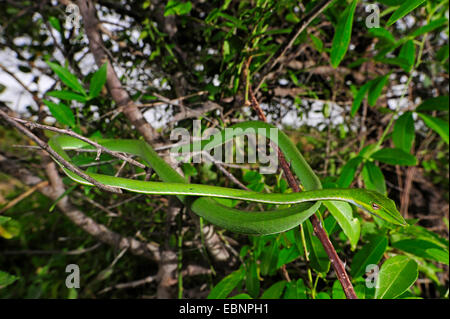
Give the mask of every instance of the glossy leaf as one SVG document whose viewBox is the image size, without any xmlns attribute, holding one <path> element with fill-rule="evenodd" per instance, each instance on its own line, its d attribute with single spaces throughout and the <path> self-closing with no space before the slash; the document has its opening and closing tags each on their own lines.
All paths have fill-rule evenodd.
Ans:
<svg viewBox="0 0 450 319">
<path fill-rule="evenodd" d="M 347 298 L 344 291 L 342 286 L 339 280 L 335 280 L 332 287 L 332 299 L 347 299 Z"/>
<path fill-rule="evenodd" d="M 398 148 L 384 148 L 376 152 L 371 155 L 371 158 L 387 164 L 396 165 L 413 166 L 417 164 L 417 160 L 416 157 Z"/>
<path fill-rule="evenodd" d="M 81 94 L 86 96 L 86 93 L 84 89 L 78 80 L 76 76 L 71 73 L 68 69 L 61 66 L 55 63 L 50 62 L 46 62 L 50 67 L 61 80 L 62 82 L 75 91 L 81 93 Z"/>
<path fill-rule="evenodd" d="M 356 114 L 359 109 L 364 98 L 369 89 L 373 82 L 369 81 L 360 88 L 353 101 L 351 111 L 351 115 L 352 117 Z"/>
<path fill-rule="evenodd" d="M 246 288 L 249 293 L 250 297 L 256 298 L 259 294 L 260 287 L 260 283 L 257 272 L 257 266 L 256 262 L 252 260 L 249 265 L 247 270 L 246 277 Z"/>
<path fill-rule="evenodd" d="M 422 4 L 426 0 L 407 0 L 402 3 L 402 5 L 392 14 L 387 23 L 387 27 L 393 24 L 398 20 L 402 18 L 409 13 Z"/>
<path fill-rule="evenodd" d="M 243 293 L 239 294 L 238 294 L 234 296 L 227 298 L 230 299 L 252 299 L 252 297 L 250 295 Z"/>
<path fill-rule="evenodd" d="M 102 89 L 106 81 L 107 71 L 107 63 L 104 63 L 94 74 L 90 82 L 90 87 L 89 94 L 91 98 L 94 98 L 98 96 Z"/>
<path fill-rule="evenodd" d="M 399 53 L 398 58 L 403 60 L 407 62 L 403 65 L 399 65 L 404 69 L 405 72 L 409 73 L 412 69 L 414 64 L 415 58 L 415 46 L 413 41 L 409 40 L 402 46 Z"/>
<path fill-rule="evenodd" d="M 368 104 L 371 106 L 375 106 L 376 103 L 389 77 L 389 73 L 384 76 L 378 77 L 377 79 L 373 80 L 373 81 L 369 89 L 368 96 Z"/>
<path fill-rule="evenodd" d="M 402 294 L 414 284 L 418 276 L 418 266 L 416 262 L 408 257 L 399 255 L 386 260 L 383 264 L 378 274 L 377 287 L 375 293 L 375 299 L 392 299 Z"/>
<path fill-rule="evenodd" d="M 363 179 L 366 187 L 368 189 L 377 191 L 382 194 L 386 195 L 387 191 L 385 179 L 383 174 L 380 168 L 372 162 L 367 161 L 364 165 L 362 172 Z"/>
<path fill-rule="evenodd" d="M 383 28 L 379 27 L 380 28 L 370 28 L 368 32 L 371 36 L 383 39 L 391 43 L 395 43 L 396 41 L 396 40 L 392 34 L 387 30 Z"/>
<path fill-rule="evenodd" d="M 285 292 L 283 298 L 284 299 L 307 299 L 307 297 L 306 292 L 307 288 L 303 280 L 301 278 L 296 281 L 292 281 L 287 283 Z"/>
<path fill-rule="evenodd" d="M 443 120 L 439 118 L 426 115 L 421 113 L 417 113 L 425 123 L 425 124 L 441 136 L 442 139 L 448 144 L 449 144 L 449 122 Z"/>
<path fill-rule="evenodd" d="M 412 254 L 416 256 L 437 261 L 442 263 L 449 264 L 449 252 L 443 249 L 438 245 L 430 241 L 425 240 L 421 239 L 404 239 L 390 244 L 395 248 Z"/>
<path fill-rule="evenodd" d="M 19 278 L 15 276 L 3 271 L 0 271 L 0 289 L 4 288 L 14 283 L 14 282 Z"/>
<path fill-rule="evenodd" d="M 415 130 L 413 117 L 411 112 L 406 112 L 399 117 L 396 121 L 394 126 L 392 138 L 395 146 L 400 149 L 404 150 L 405 152 L 410 153 L 411 149 L 415 136 Z"/>
<path fill-rule="evenodd" d="M 275 272 L 277 268 L 278 256 L 280 251 L 276 240 L 274 240 L 271 245 L 270 247 L 264 247 L 266 248 L 262 251 L 261 258 L 260 271 L 262 276 L 270 275 L 271 274 Z"/>
<path fill-rule="evenodd" d="M 316 299 L 331 299 L 331 297 L 325 292 L 320 292 L 316 295 Z"/>
<path fill-rule="evenodd" d="M 236 286 L 242 282 L 244 275 L 243 269 L 242 268 L 240 269 L 235 271 L 230 274 L 221 280 L 211 291 L 207 298 L 210 299 L 222 299 L 227 297 L 236 287 Z"/>
<path fill-rule="evenodd" d="M 261 299 L 279 299 L 282 295 L 287 283 L 286 281 L 279 281 L 271 286 L 267 289 L 264 292 L 261 297 Z"/>
<path fill-rule="evenodd" d="M 348 188 L 350 186 L 354 179 L 357 170 L 359 166 L 362 162 L 364 157 L 358 156 L 349 160 L 344 166 L 338 179 L 337 183 L 340 187 L 344 188 Z"/>
<path fill-rule="evenodd" d="M 276 268 L 278 269 L 283 265 L 287 264 L 293 261 L 299 257 L 300 256 L 300 252 L 297 247 L 296 245 L 292 245 L 292 246 L 288 248 L 284 248 L 279 252 L 277 264 Z"/>
<path fill-rule="evenodd" d="M 71 101 L 73 100 L 81 102 L 86 102 L 87 100 L 88 99 L 84 96 L 70 91 L 66 91 L 62 90 L 64 91 L 52 91 L 47 93 L 47 95 L 53 97 L 63 100 Z"/>
<path fill-rule="evenodd" d="M 420 27 L 413 32 L 412 32 L 410 36 L 412 37 L 416 37 L 421 35 L 432 31 L 448 23 L 448 19 L 444 18 L 446 17 L 441 17 L 443 18 L 436 19 L 425 25 Z"/>
<path fill-rule="evenodd" d="M 353 0 L 350 6 L 348 6 L 339 19 L 332 42 L 331 55 L 330 54 L 331 65 L 335 68 L 340 64 L 346 53 L 350 42 L 354 15 L 356 7 L 358 0 Z"/>
<path fill-rule="evenodd" d="M 353 217 L 353 212 L 352 208 L 349 203 L 338 201 L 325 201 L 324 204 L 332 215 L 336 220 L 344 232 L 347 237 L 349 238 L 352 249 L 355 248 L 360 236 L 360 223 L 358 219 Z"/>
<path fill-rule="evenodd" d="M 432 111 L 449 111 L 449 96 L 438 96 L 440 97 L 431 98 L 426 100 L 419 105 L 416 109 L 417 112 Z"/>
<path fill-rule="evenodd" d="M 378 264 L 382 257 L 387 247 L 388 241 L 385 236 L 373 236 L 369 238 L 369 242 L 362 247 L 355 255 L 352 261 L 351 268 L 351 275 L 353 278 L 357 278 L 365 274 L 367 265 L 372 264 Z"/>
<path fill-rule="evenodd" d="M 187 14 L 191 11 L 192 7 L 192 5 L 190 1 L 184 2 L 176 0 L 169 0 L 165 8 L 164 12 L 164 16 L 177 15 L 183 15 Z"/>
<path fill-rule="evenodd" d="M 49 109 L 51 113 L 59 123 L 73 127 L 75 126 L 75 117 L 70 108 L 66 105 L 62 103 L 57 104 L 47 100 L 43 100 L 43 103 L 48 106 Z"/>
<path fill-rule="evenodd" d="M 313 233 L 313 228 L 309 220 L 303 223 L 304 227 L 305 237 L 306 241 L 306 245 L 308 250 L 310 262 L 311 267 L 316 271 L 320 273 L 326 273 L 329 271 L 330 265 L 329 259 L 327 254 L 324 249 L 320 241 Z"/>
</svg>

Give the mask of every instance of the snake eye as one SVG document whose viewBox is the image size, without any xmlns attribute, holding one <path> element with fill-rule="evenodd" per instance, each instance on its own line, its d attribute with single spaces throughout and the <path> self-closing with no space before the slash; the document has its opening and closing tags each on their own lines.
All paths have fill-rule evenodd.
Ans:
<svg viewBox="0 0 450 319">
<path fill-rule="evenodd" d="M 376 210 L 380 209 L 380 206 L 378 204 L 374 203 L 371 204 L 373 205 L 371 205 L 374 210 Z"/>
</svg>

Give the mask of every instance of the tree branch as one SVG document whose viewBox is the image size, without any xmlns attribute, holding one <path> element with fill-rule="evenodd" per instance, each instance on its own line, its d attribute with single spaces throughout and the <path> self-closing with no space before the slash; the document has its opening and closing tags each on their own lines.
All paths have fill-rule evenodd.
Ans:
<svg viewBox="0 0 450 319">
<path fill-rule="evenodd" d="M 138 256 L 141 256 L 153 261 L 159 261 L 160 258 L 158 246 L 152 244 L 142 242 L 130 237 L 125 237 L 117 233 L 112 231 L 102 224 L 98 223 L 94 220 L 72 205 L 66 196 L 58 201 L 56 205 L 60 211 L 76 225 L 89 234 L 98 240 L 115 248 L 120 249 L 128 248 L 131 253 Z M 15 160 L 0 154 L 0 170 L 5 173 L 10 175 L 20 180 L 25 184 L 29 186 L 38 185 L 43 180 L 32 174 L 29 170 L 18 165 Z M 58 173 L 54 162 L 47 158 L 47 162 L 45 168 L 50 180 L 52 187 L 48 186 L 39 188 L 40 192 L 54 201 L 58 199 L 65 191 L 63 183 Z"/>
</svg>

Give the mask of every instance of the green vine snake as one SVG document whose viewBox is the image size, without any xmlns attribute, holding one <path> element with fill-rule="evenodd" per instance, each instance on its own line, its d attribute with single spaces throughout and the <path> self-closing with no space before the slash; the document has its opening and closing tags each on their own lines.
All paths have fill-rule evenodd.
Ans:
<svg viewBox="0 0 450 319">
<path fill-rule="evenodd" d="M 317 211 L 322 203 L 328 206 L 337 200 L 353 204 L 386 221 L 398 225 L 406 225 L 405 221 L 396 208 L 394 201 L 375 191 L 363 189 L 323 189 L 320 181 L 298 149 L 284 133 L 276 127 L 266 123 L 257 121 L 249 121 L 236 124 L 231 127 L 233 134 L 226 134 L 222 131 L 201 142 L 202 150 L 207 151 L 219 144 L 223 144 L 226 140 L 246 133 L 248 129 L 252 129 L 270 139 L 270 129 L 277 130 L 276 138 L 271 141 L 276 143 L 284 154 L 293 171 L 301 182 L 305 191 L 297 193 L 262 193 L 238 189 L 190 183 L 159 156 L 146 142 L 139 140 L 109 139 L 96 140 L 96 142 L 113 151 L 131 154 L 139 157 L 156 172 L 162 182 L 136 180 L 94 173 L 85 172 L 94 179 L 104 184 L 133 192 L 147 194 L 175 195 L 198 215 L 212 223 L 229 230 L 240 233 L 252 235 L 266 235 L 286 231 L 300 224 Z M 55 135 L 49 141 L 49 145 L 68 162 L 72 161 L 65 150 L 93 147 L 87 143 L 73 137 L 65 135 Z M 247 201 L 292 206 L 268 211 L 249 211 L 228 207 L 218 202 L 213 198 L 226 198 Z M 85 185 L 93 185 L 66 168 L 58 162 L 64 171 L 72 180 Z"/>
</svg>

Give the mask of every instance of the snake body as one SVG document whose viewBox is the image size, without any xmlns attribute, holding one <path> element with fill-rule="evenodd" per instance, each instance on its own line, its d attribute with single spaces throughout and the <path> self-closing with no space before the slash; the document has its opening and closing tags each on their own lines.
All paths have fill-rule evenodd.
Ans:
<svg viewBox="0 0 450 319">
<path fill-rule="evenodd" d="M 380 193 L 364 189 L 323 189 L 320 180 L 303 157 L 299 150 L 281 130 L 267 123 L 256 121 L 249 121 L 236 124 L 230 127 L 232 134 L 226 134 L 222 131 L 201 142 L 201 150 L 208 151 L 232 138 L 254 131 L 267 137 L 277 144 L 284 154 L 293 171 L 299 179 L 305 190 L 304 192 L 283 194 L 275 193 L 263 193 L 209 185 L 187 183 L 185 179 L 165 161 L 146 143 L 140 140 L 108 139 L 95 141 L 113 151 L 131 154 L 139 157 L 156 172 L 162 182 L 135 180 L 94 173 L 86 173 L 91 177 L 103 184 L 137 193 L 167 195 L 174 195 L 187 205 L 197 214 L 212 223 L 235 232 L 253 235 L 266 235 L 286 231 L 300 224 L 317 211 L 323 202 L 326 206 L 332 205 L 336 201 L 341 201 L 356 205 L 374 215 L 396 225 L 406 225 L 405 221 L 397 209 L 393 201 Z M 293 206 L 286 208 L 280 208 L 269 211 L 247 211 L 224 206 L 213 198 L 227 198 L 255 202 Z M 72 161 L 65 150 L 83 148 L 93 148 L 89 144 L 73 137 L 64 135 L 55 135 L 49 140 L 49 145 L 67 161 Z M 66 168 L 58 162 L 68 176 L 76 182 L 87 185 L 93 185 Z"/>
</svg>

